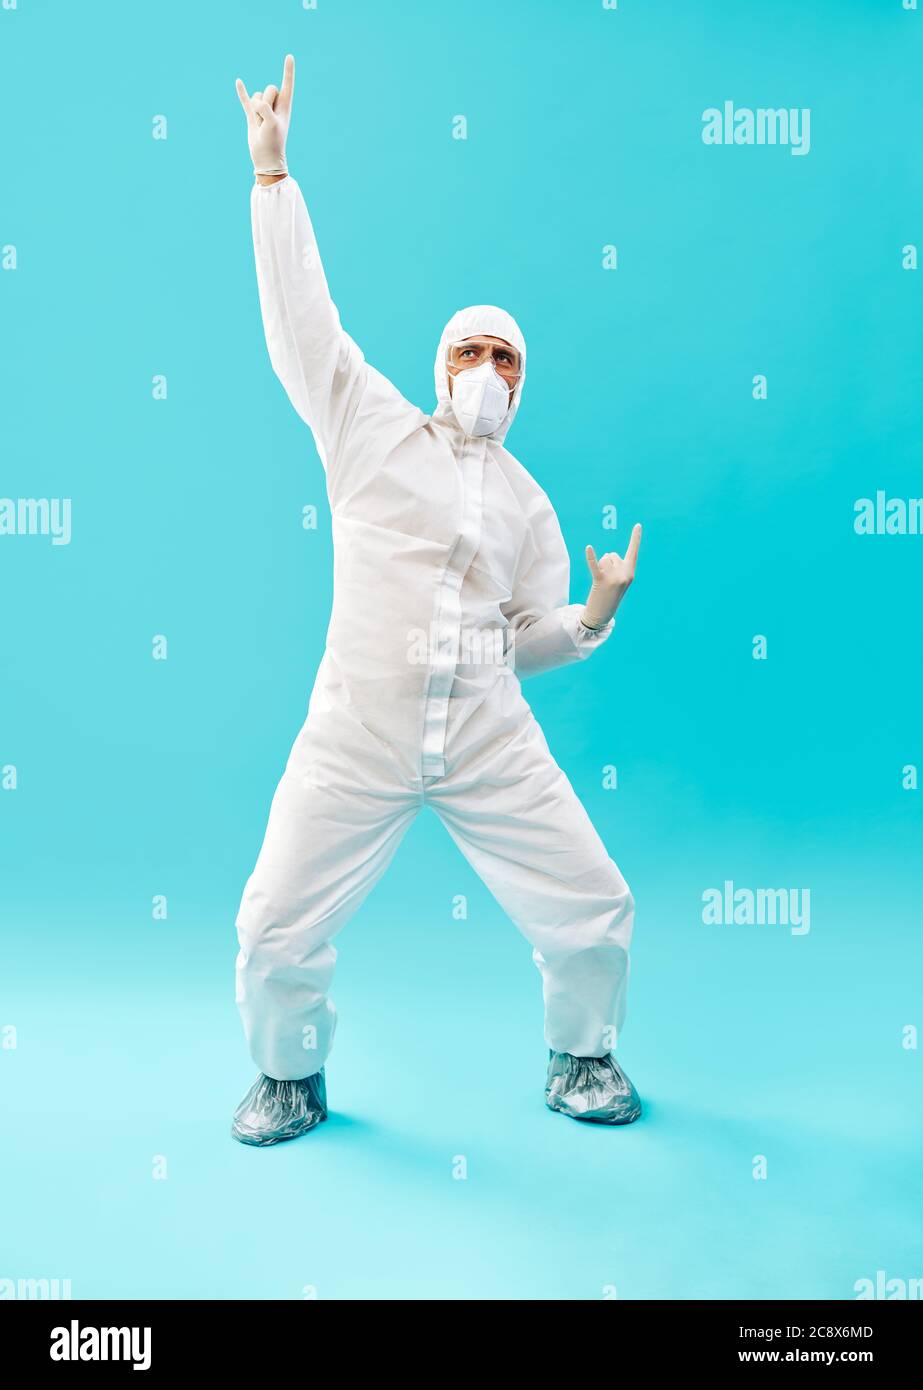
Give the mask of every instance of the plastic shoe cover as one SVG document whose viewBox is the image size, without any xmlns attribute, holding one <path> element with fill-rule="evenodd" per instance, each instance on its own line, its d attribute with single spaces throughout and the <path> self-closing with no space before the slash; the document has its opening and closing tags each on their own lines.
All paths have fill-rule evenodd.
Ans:
<svg viewBox="0 0 923 1390">
<path fill-rule="evenodd" d="M 237 1107 L 231 1131 L 232 1137 L 246 1144 L 264 1146 L 299 1137 L 327 1118 L 325 1075 L 323 1067 L 319 1072 L 303 1079 L 279 1080 L 260 1075 Z"/>
<path fill-rule="evenodd" d="M 608 1124 L 628 1124 L 639 1118 L 642 1109 L 640 1099 L 634 1087 L 611 1054 L 600 1058 L 582 1057 L 551 1051 L 545 1090 L 546 1103 L 549 1108 L 579 1120 Z"/>
</svg>

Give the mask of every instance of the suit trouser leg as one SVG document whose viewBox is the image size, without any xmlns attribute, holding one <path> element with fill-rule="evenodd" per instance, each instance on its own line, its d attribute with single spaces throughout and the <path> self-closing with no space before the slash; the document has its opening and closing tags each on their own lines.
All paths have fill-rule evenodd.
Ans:
<svg viewBox="0 0 923 1390">
<path fill-rule="evenodd" d="M 542 976 L 545 1008 L 545 1039 L 552 1049 L 580 1056 L 602 1056 L 614 1048 L 625 1018 L 634 904 L 628 885 L 613 862 L 567 778 L 554 761 L 537 722 L 529 715 L 520 731 L 501 749 L 492 751 L 474 768 L 457 770 L 427 791 L 427 801 L 437 812 L 456 843 L 515 925 L 533 946 L 533 959 Z"/>
<path fill-rule="evenodd" d="M 336 1010 L 328 995 L 337 955 L 333 941 L 383 874 L 420 807 L 420 794 L 374 774 L 378 770 L 340 755 L 302 732 L 273 798 L 267 828 L 257 863 L 246 885 L 236 922 L 240 950 L 236 962 L 236 998 L 251 1055 L 261 1072 L 280 1081 L 305 1077 L 321 1069 L 330 1051 L 336 1027 Z"/>
</svg>

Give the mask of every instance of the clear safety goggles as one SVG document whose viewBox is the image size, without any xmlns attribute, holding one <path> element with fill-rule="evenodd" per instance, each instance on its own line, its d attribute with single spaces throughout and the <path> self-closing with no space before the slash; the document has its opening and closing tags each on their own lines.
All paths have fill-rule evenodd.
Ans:
<svg viewBox="0 0 923 1390">
<path fill-rule="evenodd" d="M 507 344 L 474 337 L 449 344 L 447 350 L 447 365 L 453 372 L 481 366 L 484 362 L 491 362 L 497 373 L 512 384 L 518 380 L 522 372 L 521 356 L 516 349 Z"/>
</svg>

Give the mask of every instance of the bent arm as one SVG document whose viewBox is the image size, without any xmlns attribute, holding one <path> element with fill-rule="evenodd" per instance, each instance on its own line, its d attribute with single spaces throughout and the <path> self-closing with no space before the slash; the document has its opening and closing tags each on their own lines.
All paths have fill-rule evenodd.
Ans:
<svg viewBox="0 0 923 1390">
<path fill-rule="evenodd" d="M 614 625 L 611 621 L 605 628 L 588 630 L 580 621 L 583 604 L 561 606 L 520 628 L 512 644 L 513 668 L 520 679 L 539 674 L 584 660 L 607 639 Z"/>
<path fill-rule="evenodd" d="M 613 620 L 601 629 L 589 629 L 581 621 L 584 604 L 563 604 L 543 613 L 536 612 L 520 614 L 516 622 L 511 624 L 512 633 L 509 648 L 514 672 L 522 679 L 584 660 L 607 639 L 614 625 Z"/>
<path fill-rule="evenodd" d="M 609 637 L 614 625 L 612 619 L 600 628 L 590 629 L 581 620 L 585 605 L 569 603 L 570 568 L 569 559 L 557 518 L 545 498 L 531 525 L 511 599 L 500 607 L 508 621 L 508 651 L 514 671 L 522 679 L 584 660 Z"/>
<path fill-rule="evenodd" d="M 261 313 L 271 364 L 298 414 L 311 429 L 325 470 L 334 462 L 361 397 L 367 370 L 362 352 L 340 325 L 339 315 L 329 293 L 311 221 L 298 183 L 290 176 L 254 183 L 251 195 L 251 220 Z"/>
</svg>

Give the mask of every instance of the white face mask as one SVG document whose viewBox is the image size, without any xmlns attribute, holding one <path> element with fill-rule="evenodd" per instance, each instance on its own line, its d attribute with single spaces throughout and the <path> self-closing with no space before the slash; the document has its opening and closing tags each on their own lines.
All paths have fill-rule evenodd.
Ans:
<svg viewBox="0 0 923 1390">
<path fill-rule="evenodd" d="M 489 361 L 478 366 L 458 372 L 453 379 L 451 403 L 456 419 L 467 435 L 478 437 L 490 435 L 503 423 L 510 405 L 510 388 Z"/>
</svg>

